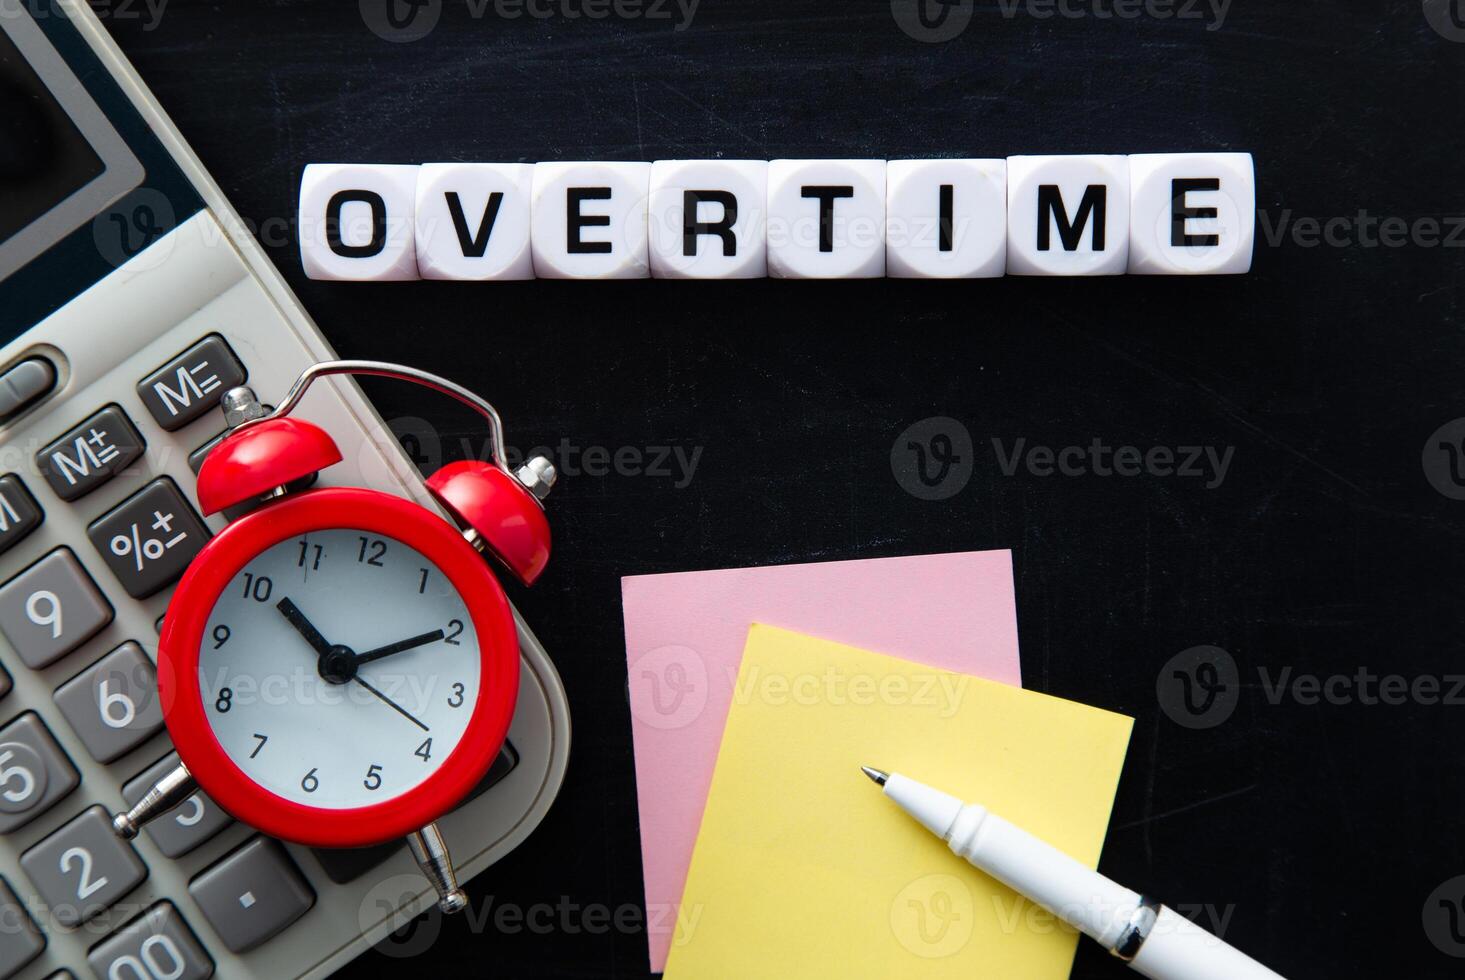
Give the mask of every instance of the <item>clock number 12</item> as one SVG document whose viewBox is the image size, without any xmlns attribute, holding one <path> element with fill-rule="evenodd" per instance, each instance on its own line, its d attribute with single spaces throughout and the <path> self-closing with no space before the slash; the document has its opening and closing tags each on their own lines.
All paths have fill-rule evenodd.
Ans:
<svg viewBox="0 0 1465 980">
<path fill-rule="evenodd" d="M 364 535 L 358 538 L 360 545 L 358 556 L 358 563 L 362 563 L 376 567 L 384 566 L 383 558 L 387 550 L 387 545 L 385 541 L 378 539 L 370 539 Z"/>
</svg>

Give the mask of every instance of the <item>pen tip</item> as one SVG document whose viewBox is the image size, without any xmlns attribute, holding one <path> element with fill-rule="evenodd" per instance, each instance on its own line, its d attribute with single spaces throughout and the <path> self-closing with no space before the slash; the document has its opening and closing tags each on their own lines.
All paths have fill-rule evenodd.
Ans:
<svg viewBox="0 0 1465 980">
<path fill-rule="evenodd" d="M 882 786 L 886 784 L 889 774 L 883 771 L 866 766 L 861 766 L 861 771 L 874 782 L 878 785 Z"/>
</svg>

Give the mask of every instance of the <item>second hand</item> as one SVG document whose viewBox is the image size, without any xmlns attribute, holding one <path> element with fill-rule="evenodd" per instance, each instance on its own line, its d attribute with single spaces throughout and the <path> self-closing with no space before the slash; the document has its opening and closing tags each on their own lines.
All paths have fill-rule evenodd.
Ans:
<svg viewBox="0 0 1465 980">
<path fill-rule="evenodd" d="M 426 732 L 430 732 L 430 728 L 388 697 L 375 687 L 364 680 L 358 675 L 354 675 L 352 679 L 373 694 L 379 699 Z"/>
</svg>

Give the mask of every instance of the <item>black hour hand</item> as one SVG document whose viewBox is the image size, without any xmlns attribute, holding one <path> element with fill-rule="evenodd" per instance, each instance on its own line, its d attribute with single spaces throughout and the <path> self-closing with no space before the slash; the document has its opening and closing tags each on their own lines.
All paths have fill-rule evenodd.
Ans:
<svg viewBox="0 0 1465 980">
<path fill-rule="evenodd" d="M 289 597 L 281 599 L 276 606 L 286 619 L 306 640 L 319 656 L 324 657 L 330 652 L 331 646 L 322 635 L 293 602 Z"/>
</svg>

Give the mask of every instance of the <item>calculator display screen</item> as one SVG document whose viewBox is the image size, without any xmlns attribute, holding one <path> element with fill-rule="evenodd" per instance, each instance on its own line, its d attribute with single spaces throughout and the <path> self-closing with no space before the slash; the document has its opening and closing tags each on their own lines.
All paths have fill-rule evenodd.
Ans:
<svg viewBox="0 0 1465 980">
<path fill-rule="evenodd" d="M 19 0 L 0 0 L 0 281 L 141 183 L 144 170 Z"/>
<path fill-rule="evenodd" d="M 9 37 L 0 32 L 0 240 L 6 240 L 102 173 L 104 169 L 101 159 L 89 145 Z"/>
</svg>

